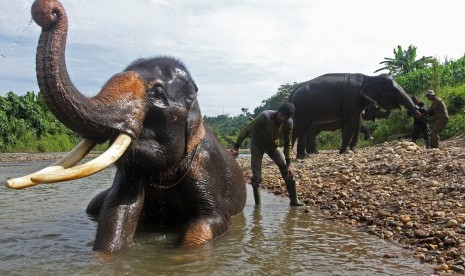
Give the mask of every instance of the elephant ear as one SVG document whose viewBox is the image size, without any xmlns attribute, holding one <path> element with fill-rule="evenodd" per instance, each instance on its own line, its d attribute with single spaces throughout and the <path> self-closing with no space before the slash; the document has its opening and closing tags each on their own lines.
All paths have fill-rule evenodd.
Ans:
<svg viewBox="0 0 465 276">
<path fill-rule="evenodd" d="M 191 104 L 191 107 L 188 113 L 186 125 L 186 135 L 187 140 L 186 149 L 187 153 L 191 153 L 204 137 L 205 135 L 205 129 L 203 124 L 203 120 L 197 100 L 194 98 Z"/>
</svg>

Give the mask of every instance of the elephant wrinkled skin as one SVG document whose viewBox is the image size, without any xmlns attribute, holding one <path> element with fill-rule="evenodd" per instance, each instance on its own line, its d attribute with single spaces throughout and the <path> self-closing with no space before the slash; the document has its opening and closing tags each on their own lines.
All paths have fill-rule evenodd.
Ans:
<svg viewBox="0 0 465 276">
<path fill-rule="evenodd" d="M 391 76 L 383 74 L 378 76 L 368 76 L 361 74 L 336 73 L 324 75 L 303 83 L 292 92 L 288 100 L 295 105 L 293 140 L 297 139 L 297 158 L 305 158 L 306 136 L 311 128 L 319 129 L 321 125 L 327 125 L 342 129 L 342 141 L 340 153 L 352 152 L 357 144 L 361 121 L 362 111 L 370 105 L 376 105 L 385 110 L 389 110 L 403 106 L 413 115 L 418 116 L 419 114 L 410 98 L 403 89 Z"/>
<path fill-rule="evenodd" d="M 57 0 L 37 0 L 32 7 L 33 18 L 43 28 L 37 50 L 36 68 L 39 86 L 47 105 L 58 119 L 68 127 L 84 137 L 83 141 L 73 152 L 51 166 L 25 177 L 6 181 L 9 188 L 23 188 L 42 183 L 50 183 L 83 177 L 101 170 L 115 162 L 117 170 L 112 186 L 99 194 L 88 204 L 87 212 L 97 218 L 99 224 L 93 249 L 100 252 L 116 252 L 131 244 L 137 228 L 142 225 L 172 226 L 181 232 L 181 245 L 196 246 L 212 240 L 226 232 L 230 226 L 230 217 L 241 212 L 245 206 L 246 189 L 242 171 L 238 164 L 218 142 L 213 130 L 204 126 L 197 99 L 197 87 L 186 68 L 179 60 L 168 57 L 160 57 L 136 60 L 123 71 L 112 77 L 95 97 L 87 98 L 78 91 L 70 80 L 65 63 L 65 53 L 67 29 L 67 18 L 64 8 Z M 94 145 L 106 141 L 115 142 L 102 156 L 86 164 L 74 167 Z"/>
</svg>

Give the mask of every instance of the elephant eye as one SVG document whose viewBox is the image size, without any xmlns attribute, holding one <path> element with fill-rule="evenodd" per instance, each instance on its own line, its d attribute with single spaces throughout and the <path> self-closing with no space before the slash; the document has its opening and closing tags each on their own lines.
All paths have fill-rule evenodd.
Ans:
<svg viewBox="0 0 465 276">
<path fill-rule="evenodd" d="M 160 85 L 155 85 L 155 86 L 147 91 L 147 95 L 150 96 L 155 96 L 159 94 L 163 93 L 164 90 L 162 86 Z"/>
</svg>

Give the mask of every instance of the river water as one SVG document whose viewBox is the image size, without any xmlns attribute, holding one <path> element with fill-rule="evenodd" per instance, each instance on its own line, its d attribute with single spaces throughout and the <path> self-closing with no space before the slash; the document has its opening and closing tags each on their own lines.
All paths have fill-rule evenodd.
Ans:
<svg viewBox="0 0 465 276">
<path fill-rule="evenodd" d="M 92 197 L 111 185 L 115 168 L 111 168 L 87 178 L 60 184 L 42 185 L 23 190 L 11 190 L 0 186 L 0 275 L 202 275 L 394 275 L 431 275 L 430 269 L 409 256 L 408 252 L 393 244 L 326 220 L 317 212 L 304 213 L 302 208 L 289 208 L 288 200 L 268 193 L 262 192 L 262 207 L 254 207 L 252 194 L 249 186 L 247 203 L 243 213 L 233 218 L 231 231 L 204 247 L 192 249 L 176 247 L 177 235 L 168 233 L 146 233 L 138 235 L 133 246 L 123 252 L 108 258 L 100 258 L 92 249 L 97 223 L 85 214 L 85 208 Z M 50 160 L 24 163 L 0 163 L 0 180 L 27 174 L 47 166 Z M 398 258 L 383 258 L 386 253 L 398 254 Z"/>
</svg>

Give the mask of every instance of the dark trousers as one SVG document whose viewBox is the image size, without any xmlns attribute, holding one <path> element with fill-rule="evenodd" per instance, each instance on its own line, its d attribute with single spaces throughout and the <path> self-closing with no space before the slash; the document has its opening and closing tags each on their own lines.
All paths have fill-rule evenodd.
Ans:
<svg viewBox="0 0 465 276">
<path fill-rule="evenodd" d="M 265 153 L 273 160 L 280 170 L 281 174 L 283 174 L 283 172 L 287 167 L 285 160 L 285 156 L 280 148 L 276 148 L 265 152 L 256 144 L 252 137 L 250 146 L 251 156 L 251 165 L 252 175 L 251 182 L 252 186 L 257 187 L 259 186 L 262 180 L 262 163 L 263 157 Z"/>
<path fill-rule="evenodd" d="M 412 140 L 414 143 L 418 139 L 420 132 L 425 142 L 426 148 L 429 148 L 430 146 L 430 132 L 428 124 L 425 122 L 414 122 L 414 125 L 412 135 Z"/>
</svg>

